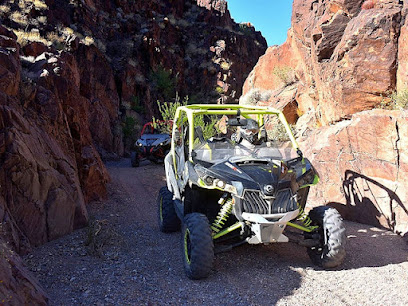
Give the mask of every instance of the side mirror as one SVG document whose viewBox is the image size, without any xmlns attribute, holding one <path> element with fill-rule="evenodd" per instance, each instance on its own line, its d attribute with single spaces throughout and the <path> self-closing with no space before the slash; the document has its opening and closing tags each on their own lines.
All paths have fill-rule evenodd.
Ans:
<svg viewBox="0 0 408 306">
<path fill-rule="evenodd" d="M 228 120 L 227 125 L 230 126 L 245 126 L 247 125 L 247 121 L 246 119 L 242 119 L 238 117 L 239 118 L 233 118 Z"/>
</svg>

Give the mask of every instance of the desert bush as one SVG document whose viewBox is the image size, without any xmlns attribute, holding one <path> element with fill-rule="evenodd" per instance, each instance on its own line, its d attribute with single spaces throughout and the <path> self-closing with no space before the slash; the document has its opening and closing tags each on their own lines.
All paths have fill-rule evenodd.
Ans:
<svg viewBox="0 0 408 306">
<path fill-rule="evenodd" d="M 222 63 L 221 61 L 220 67 L 224 70 L 229 70 L 232 64 L 225 61 L 223 61 Z"/>
<path fill-rule="evenodd" d="M 248 93 L 240 98 L 240 104 L 243 105 L 256 105 L 260 101 L 268 101 L 272 95 L 272 91 L 268 90 L 264 90 L 256 88 L 252 88 Z"/>
<path fill-rule="evenodd" d="M 6 5 L 0 5 L 0 13 L 3 14 L 8 14 L 10 11 L 10 7 Z"/>
<path fill-rule="evenodd" d="M 240 23 L 239 26 L 240 32 L 241 32 L 246 35 L 251 35 L 252 31 L 253 30 L 251 25 L 248 23 Z"/>
<path fill-rule="evenodd" d="M 21 26 L 27 26 L 28 24 L 28 20 L 26 15 L 18 11 L 15 11 L 11 13 L 10 18 L 13 21 L 17 23 Z"/>
<path fill-rule="evenodd" d="M 281 66 L 283 67 L 275 66 L 273 70 L 273 74 L 280 79 L 285 86 L 292 84 L 296 81 L 294 71 L 291 67 L 285 66 Z"/>
<path fill-rule="evenodd" d="M 289 136 L 284 126 L 276 116 L 269 116 L 267 120 L 266 121 L 265 126 L 267 134 L 268 139 L 279 142 L 285 142 L 290 141 L 290 140 Z M 293 134 L 295 134 L 295 126 L 290 124 L 291 125 L 289 125 Z"/>
<path fill-rule="evenodd" d="M 13 30 L 14 33 L 17 37 L 17 42 L 22 46 L 24 46 L 31 42 L 40 42 L 46 45 L 50 45 L 49 41 L 48 41 L 43 37 L 40 34 L 38 30 L 37 31 L 33 30 L 29 32 L 24 31 L 20 30 Z"/>
<path fill-rule="evenodd" d="M 401 90 L 399 93 L 395 92 L 391 94 L 391 99 L 395 105 L 395 108 L 398 109 L 408 109 L 408 89 L 404 89 L 406 90 Z"/>
<path fill-rule="evenodd" d="M 106 258 L 109 252 L 111 256 L 111 260 L 115 258 L 119 255 L 119 248 L 125 245 L 124 239 L 115 228 L 114 225 L 110 224 L 107 220 L 91 220 L 89 224 L 88 229 L 87 235 L 84 243 L 87 248 L 88 254 L 96 256 L 103 258 Z"/>
<path fill-rule="evenodd" d="M 215 89 L 215 92 L 220 95 L 224 93 L 224 91 L 222 87 L 221 86 L 217 86 Z"/>
<path fill-rule="evenodd" d="M 399 110 L 408 109 L 408 89 L 405 89 L 398 92 L 393 92 L 387 96 L 386 96 L 382 98 L 380 103 L 379 108 L 383 109 L 394 110 Z"/>
</svg>

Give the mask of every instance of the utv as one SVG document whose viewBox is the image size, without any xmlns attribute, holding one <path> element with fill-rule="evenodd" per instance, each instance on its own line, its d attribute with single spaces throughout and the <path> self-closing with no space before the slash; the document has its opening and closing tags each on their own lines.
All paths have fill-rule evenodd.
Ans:
<svg viewBox="0 0 408 306">
<path fill-rule="evenodd" d="M 155 128 L 153 123 L 149 122 L 144 125 L 141 133 L 141 137 L 136 141 L 134 145 L 134 149 L 131 153 L 131 167 L 138 167 L 141 160 L 147 159 L 156 163 L 159 162 L 163 162 L 164 158 L 170 150 L 170 134 L 162 133 Z"/>
<path fill-rule="evenodd" d="M 287 226 L 304 232 L 300 244 L 307 248 L 307 252 L 313 263 L 324 268 L 332 268 L 341 264 L 345 256 L 345 228 L 341 217 L 335 209 L 325 206 L 315 207 L 306 215 L 305 206 L 310 186 L 317 184 L 319 180 L 318 174 L 309 161 L 303 155 L 282 112 L 273 108 L 254 106 L 224 105 L 192 105 L 179 107 L 175 113 L 170 153 L 164 158 L 167 186 L 161 188 L 157 199 L 159 227 L 162 232 L 182 231 L 182 252 L 186 275 L 192 279 L 200 279 L 208 276 L 212 268 L 215 252 L 226 250 L 244 243 L 253 244 L 265 244 L 290 241 L 283 233 Z M 195 126 L 195 122 L 208 122 L 208 117 L 215 117 L 219 121 L 218 128 L 224 123 L 224 135 L 205 138 L 201 126 Z M 239 135 L 248 126 L 250 121 L 256 121 L 259 128 L 256 132 L 254 144 L 241 142 Z M 278 128 L 279 133 L 274 132 L 274 128 Z M 201 116 L 201 120 L 194 119 Z"/>
</svg>

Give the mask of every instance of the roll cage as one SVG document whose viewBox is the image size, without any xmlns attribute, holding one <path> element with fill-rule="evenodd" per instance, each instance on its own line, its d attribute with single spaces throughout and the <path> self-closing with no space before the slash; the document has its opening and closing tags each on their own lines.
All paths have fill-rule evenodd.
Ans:
<svg viewBox="0 0 408 306">
<path fill-rule="evenodd" d="M 256 116 L 256 119 L 260 127 L 264 126 L 264 115 L 275 115 L 283 125 L 289 137 L 292 146 L 299 156 L 303 156 L 300 150 L 297 142 L 285 117 L 281 111 L 274 108 L 262 106 L 233 105 L 203 104 L 195 104 L 177 108 L 172 131 L 171 154 L 173 158 L 173 163 L 176 176 L 178 176 L 177 169 L 178 169 L 175 151 L 176 145 L 182 142 L 181 146 L 188 145 L 184 148 L 185 158 L 192 162 L 193 162 L 193 147 L 196 134 L 194 123 L 194 118 L 199 115 L 225 115 L 229 117 L 239 117 L 241 116 L 248 119 Z"/>
</svg>

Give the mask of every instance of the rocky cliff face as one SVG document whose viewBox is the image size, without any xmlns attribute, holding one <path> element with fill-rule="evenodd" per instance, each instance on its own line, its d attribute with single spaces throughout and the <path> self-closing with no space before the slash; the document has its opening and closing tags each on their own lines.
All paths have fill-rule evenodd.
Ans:
<svg viewBox="0 0 408 306">
<path fill-rule="evenodd" d="M 0 238 L 7 242 L 7 251 L 25 252 L 30 248 L 61 236 L 88 223 L 86 202 L 105 196 L 109 177 L 100 157 L 109 158 L 123 155 L 131 142 L 122 141 L 133 137 L 143 123 L 143 119 L 157 114 L 156 100 L 171 101 L 177 92 L 182 96 L 189 96 L 190 102 L 201 103 L 218 102 L 227 103 L 236 102 L 241 93 L 242 84 L 259 57 L 266 49 L 266 41 L 252 26 L 234 24 L 227 9 L 226 1 L 155 0 L 151 1 L 107 1 L 95 0 L 75 1 L 59 0 L 13 1 L 2 1 L 0 8 Z M 29 278 L 19 279 L 22 274 L 10 256 L 0 258 L 0 272 L 7 280 L 6 287 L 0 286 L 2 296 L 15 296 L 10 304 L 22 304 L 29 300 L 42 304 L 46 300 L 41 291 Z M 16 291 L 32 293 L 16 295 Z"/>
<path fill-rule="evenodd" d="M 393 108 L 389 96 L 397 89 L 401 96 L 407 92 L 407 44 L 406 1 L 381 0 L 375 1 L 349 0 L 335 1 L 295 0 L 293 4 L 292 26 L 288 33 L 288 39 L 283 45 L 270 47 L 247 78 L 241 103 L 258 103 L 259 99 L 266 98 L 268 104 L 281 108 L 292 123 L 296 123 L 300 142 L 306 156 L 310 157 L 321 175 L 322 182 L 310 192 L 310 203 L 314 205 L 329 203 L 337 207 L 346 218 L 360 222 L 384 226 L 397 232 L 404 233 L 408 231 L 408 209 L 405 203 L 408 195 L 405 179 L 407 168 L 406 151 L 408 147 L 404 134 L 406 130 L 406 110 L 390 111 L 376 108 Z"/>
<path fill-rule="evenodd" d="M 266 47 L 265 39 L 250 26 L 235 24 L 229 14 L 225 1 L 83 1 L 78 3 L 62 0 L 39 1 L 33 3 L 6 1 L 0 11 L 3 25 L 0 30 L 1 63 L 0 95 L 1 116 L 0 125 L 1 137 L 0 150 L 1 154 L 0 181 L 6 207 L 1 209 L 0 221 L 9 218 L 16 227 L 12 234 L 16 247 L 21 240 L 37 245 L 62 235 L 87 222 L 85 202 L 105 195 L 108 176 L 100 157 L 119 156 L 124 153 L 123 134 L 136 134 L 138 125 L 143 125 L 142 116 L 150 117 L 157 113 L 156 99 L 171 100 L 178 91 L 180 96 L 188 95 L 193 102 L 233 102 L 240 95 L 242 83 Z"/>
</svg>

